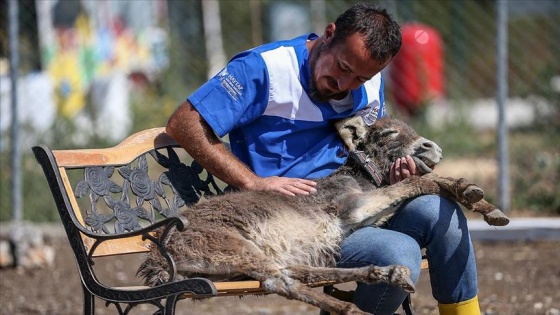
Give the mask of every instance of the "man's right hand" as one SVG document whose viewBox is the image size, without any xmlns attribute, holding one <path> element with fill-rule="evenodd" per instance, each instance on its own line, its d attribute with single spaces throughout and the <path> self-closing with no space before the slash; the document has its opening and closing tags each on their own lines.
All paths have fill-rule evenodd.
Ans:
<svg viewBox="0 0 560 315">
<path fill-rule="evenodd" d="M 250 190 L 273 191 L 279 192 L 283 194 L 291 196 L 300 195 L 308 195 L 312 193 L 316 192 L 315 186 L 318 184 L 315 181 L 304 179 L 284 177 L 273 176 L 271 177 L 261 177 L 257 180 L 250 186 L 245 188 Z"/>
</svg>

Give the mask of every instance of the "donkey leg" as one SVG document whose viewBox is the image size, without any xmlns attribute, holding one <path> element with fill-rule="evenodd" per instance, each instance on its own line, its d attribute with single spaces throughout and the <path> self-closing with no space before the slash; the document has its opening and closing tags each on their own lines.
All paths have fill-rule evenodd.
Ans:
<svg viewBox="0 0 560 315">
<path fill-rule="evenodd" d="M 483 199 L 477 202 L 465 205 L 467 209 L 471 210 L 471 211 L 480 213 L 483 215 L 484 219 L 489 225 L 496 226 L 504 226 L 509 224 L 509 218 L 499 209 L 493 205 L 487 202 L 487 201 Z"/>
<path fill-rule="evenodd" d="M 353 193 L 349 193 L 342 196 L 336 201 L 339 210 L 339 217 L 344 225 L 344 229 L 355 229 L 364 226 L 372 225 L 380 219 L 395 212 L 400 204 L 407 199 L 422 195 L 431 194 L 441 194 L 445 192 L 438 184 L 431 180 L 420 177 L 410 177 L 396 184 L 367 192 Z"/>
<path fill-rule="evenodd" d="M 470 182 L 464 178 L 457 179 L 449 177 L 441 177 L 433 173 L 422 176 L 435 182 L 446 191 L 452 194 L 458 201 L 462 199 L 467 202 L 472 203 L 478 202 L 479 200 L 483 199 L 484 195 L 484 191 L 478 186 Z"/>
<path fill-rule="evenodd" d="M 500 210 L 483 199 L 484 194 L 481 188 L 463 178 L 455 179 L 448 177 L 440 177 L 434 174 L 429 174 L 428 178 L 434 181 L 443 188 L 455 198 L 452 198 L 464 205 L 469 210 L 482 214 L 486 222 L 490 225 L 499 226 L 503 226 L 509 224 L 509 218 Z"/>
<path fill-rule="evenodd" d="M 219 270 L 228 270 L 232 274 L 239 275 L 243 275 L 261 282 L 264 290 L 269 293 L 273 293 L 287 298 L 301 301 L 328 311 L 334 314 L 367 315 L 367 313 L 360 310 L 357 306 L 352 303 L 341 301 L 324 293 L 313 290 L 299 281 L 283 274 L 277 266 L 273 263 L 268 261 L 266 256 L 254 257 L 254 259 L 238 257 L 238 260 L 232 258 L 232 263 L 217 266 L 216 275 L 210 270 L 205 269 L 209 277 L 216 276 L 219 280 L 220 276 Z"/>
<path fill-rule="evenodd" d="M 353 281 L 362 282 L 370 284 L 385 282 L 394 286 L 400 286 L 406 291 L 411 293 L 415 291 L 415 287 L 410 277 L 410 273 L 409 269 L 403 266 L 394 265 L 381 267 L 379 266 L 369 266 L 354 268 L 342 268 L 312 267 L 299 265 L 286 268 L 281 270 L 282 273 L 290 277 L 301 281 L 305 283 L 311 283 L 334 282 L 339 283 Z"/>
<path fill-rule="evenodd" d="M 470 210 L 482 214 L 485 220 L 489 225 L 498 226 L 503 226 L 509 224 L 509 219 L 503 212 L 493 205 L 483 199 L 484 194 L 481 188 L 463 178 L 455 179 L 448 177 L 440 177 L 434 174 L 426 174 L 427 178 L 437 183 L 447 192 L 442 195 L 460 203 Z"/>
<path fill-rule="evenodd" d="M 214 243 L 213 260 L 202 263 L 198 260 L 190 259 L 188 254 L 177 260 L 177 271 L 186 275 L 200 273 L 217 279 L 234 275 L 249 277 L 261 282 L 264 290 L 269 293 L 273 293 L 310 304 L 334 313 L 358 315 L 367 315 L 352 303 L 341 301 L 321 292 L 317 292 L 296 280 L 287 276 L 280 271 L 282 268 L 260 249 L 240 236 L 232 235 L 225 233 L 220 243 Z M 210 230 L 206 232 L 212 237 L 219 232 Z"/>
<path fill-rule="evenodd" d="M 357 306 L 352 303 L 339 300 L 331 296 L 313 289 L 312 288 L 289 276 L 278 274 L 278 271 L 271 270 L 270 276 L 267 272 L 262 273 L 258 271 L 250 272 L 251 276 L 262 282 L 264 289 L 268 292 L 277 294 L 285 297 L 289 299 L 295 299 L 320 308 L 329 312 L 338 314 L 361 315 L 370 314 L 361 310 Z"/>
</svg>

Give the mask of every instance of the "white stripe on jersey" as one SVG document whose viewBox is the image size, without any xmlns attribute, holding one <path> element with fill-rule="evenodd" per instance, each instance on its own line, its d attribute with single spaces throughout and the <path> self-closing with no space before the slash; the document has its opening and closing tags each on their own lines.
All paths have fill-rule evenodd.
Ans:
<svg viewBox="0 0 560 315">
<path fill-rule="evenodd" d="M 378 72 L 373 78 L 368 81 L 365 82 L 364 85 L 367 94 L 368 104 L 370 104 L 376 101 L 380 103 L 381 76 Z"/>
<path fill-rule="evenodd" d="M 269 103 L 263 115 L 279 117 L 294 120 L 319 122 L 324 120 L 320 109 L 311 100 L 303 88 L 299 80 L 299 65 L 295 50 L 291 47 L 281 47 L 268 51 L 262 53 L 263 59 L 267 66 L 268 70 L 270 84 L 269 93 Z M 291 65 L 286 68 L 286 64 Z M 285 92 L 290 90 L 290 94 Z"/>
</svg>

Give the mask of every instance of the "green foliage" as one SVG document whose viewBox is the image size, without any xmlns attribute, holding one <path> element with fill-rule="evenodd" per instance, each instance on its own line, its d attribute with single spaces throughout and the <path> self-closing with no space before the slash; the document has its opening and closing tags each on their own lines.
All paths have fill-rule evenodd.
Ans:
<svg viewBox="0 0 560 315">
<path fill-rule="evenodd" d="M 179 103 L 169 96 L 163 95 L 157 92 L 157 90 L 153 88 L 148 88 L 148 89 L 139 93 L 132 95 L 131 100 L 132 124 L 132 128 L 131 133 L 139 131 L 144 129 L 165 126 L 168 119 Z"/>
<path fill-rule="evenodd" d="M 495 141 L 493 135 L 482 132 L 476 131 L 470 123 L 465 119 L 466 115 L 460 115 L 454 120 L 442 126 L 435 127 L 427 121 L 426 113 L 422 113 L 409 123 L 423 136 L 436 142 L 442 149 L 446 159 L 451 159 L 457 157 L 484 156 L 488 157 L 494 155 Z"/>
<path fill-rule="evenodd" d="M 512 189 L 512 203 L 517 207 L 530 210 L 539 213 L 549 213 L 560 214 L 560 136 L 560 93 L 553 80 L 560 80 L 557 70 L 553 64 L 547 64 L 538 74 L 538 82 L 540 82 L 535 89 L 527 92 L 527 96 L 532 100 L 536 115 L 534 123 L 530 127 L 512 131 L 510 146 Z"/>
<path fill-rule="evenodd" d="M 11 189 L 7 189 L 11 184 L 11 170 L 9 166 L 10 161 L 7 150 L 0 152 L 0 216 L 0 221 L 8 220 L 12 218 L 11 195 Z"/>
<path fill-rule="evenodd" d="M 551 139 L 558 150 L 560 147 L 560 141 L 558 138 L 558 134 L 560 134 L 560 74 L 554 64 L 552 62 L 545 65 L 539 73 L 538 86 L 530 92 L 525 93 L 528 96 L 537 95 L 534 104 L 536 115 L 535 124 L 531 127 L 537 131 L 544 132 L 547 137 Z"/>
<path fill-rule="evenodd" d="M 521 130 L 512 134 L 511 139 L 510 153 L 511 159 L 510 164 L 512 189 L 512 204 L 515 208 L 526 209 L 536 213 L 560 214 L 560 141 L 557 136 L 553 137 L 549 136 L 545 133 L 525 130 Z"/>
<path fill-rule="evenodd" d="M 560 128 L 558 92 L 548 90 L 542 92 L 536 106 L 542 106 L 542 102 L 548 103 L 546 111 L 537 115 L 534 123 L 528 127 L 512 129 L 508 131 L 510 193 L 512 210 L 520 210 L 533 212 L 539 214 L 556 215 L 560 214 L 560 139 L 559 135 Z M 446 160 L 457 158 L 465 159 L 490 158 L 497 156 L 496 135 L 493 131 L 482 131 L 474 129 L 461 115 L 453 121 L 445 125 L 435 128 L 427 122 L 425 116 L 420 115 L 411 122 L 417 131 L 426 137 L 435 141 L 442 147 Z M 500 199 L 496 192 L 487 189 L 486 199 L 490 202 L 495 203 Z M 498 186 L 497 179 L 491 179 L 492 185 Z"/>
<path fill-rule="evenodd" d="M 47 221 L 53 221 L 59 218 L 56 210 L 54 201 L 51 195 L 44 175 L 32 155 L 28 152 L 24 152 L 21 162 L 23 174 L 22 179 L 22 188 L 23 220 L 42 222 Z M 0 181 L 0 222 L 12 219 L 12 193 L 11 189 L 12 173 L 10 169 L 6 164 L 10 162 L 9 152 L 1 152 L 0 155 L 2 162 Z"/>
</svg>

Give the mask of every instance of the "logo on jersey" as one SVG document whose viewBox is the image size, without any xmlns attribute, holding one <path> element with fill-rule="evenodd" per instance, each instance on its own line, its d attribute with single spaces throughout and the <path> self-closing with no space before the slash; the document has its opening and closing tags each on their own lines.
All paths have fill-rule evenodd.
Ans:
<svg viewBox="0 0 560 315">
<path fill-rule="evenodd" d="M 375 122 L 378 116 L 380 108 L 380 103 L 376 99 L 373 103 L 369 104 L 363 109 L 357 112 L 356 115 L 361 116 L 364 122 L 367 126 L 372 126 Z"/>
<path fill-rule="evenodd" d="M 233 75 L 228 72 L 227 67 L 226 67 L 218 73 L 217 77 L 220 81 L 222 86 L 225 90 L 234 100 L 238 100 L 242 96 L 243 92 L 243 87 Z"/>
</svg>

